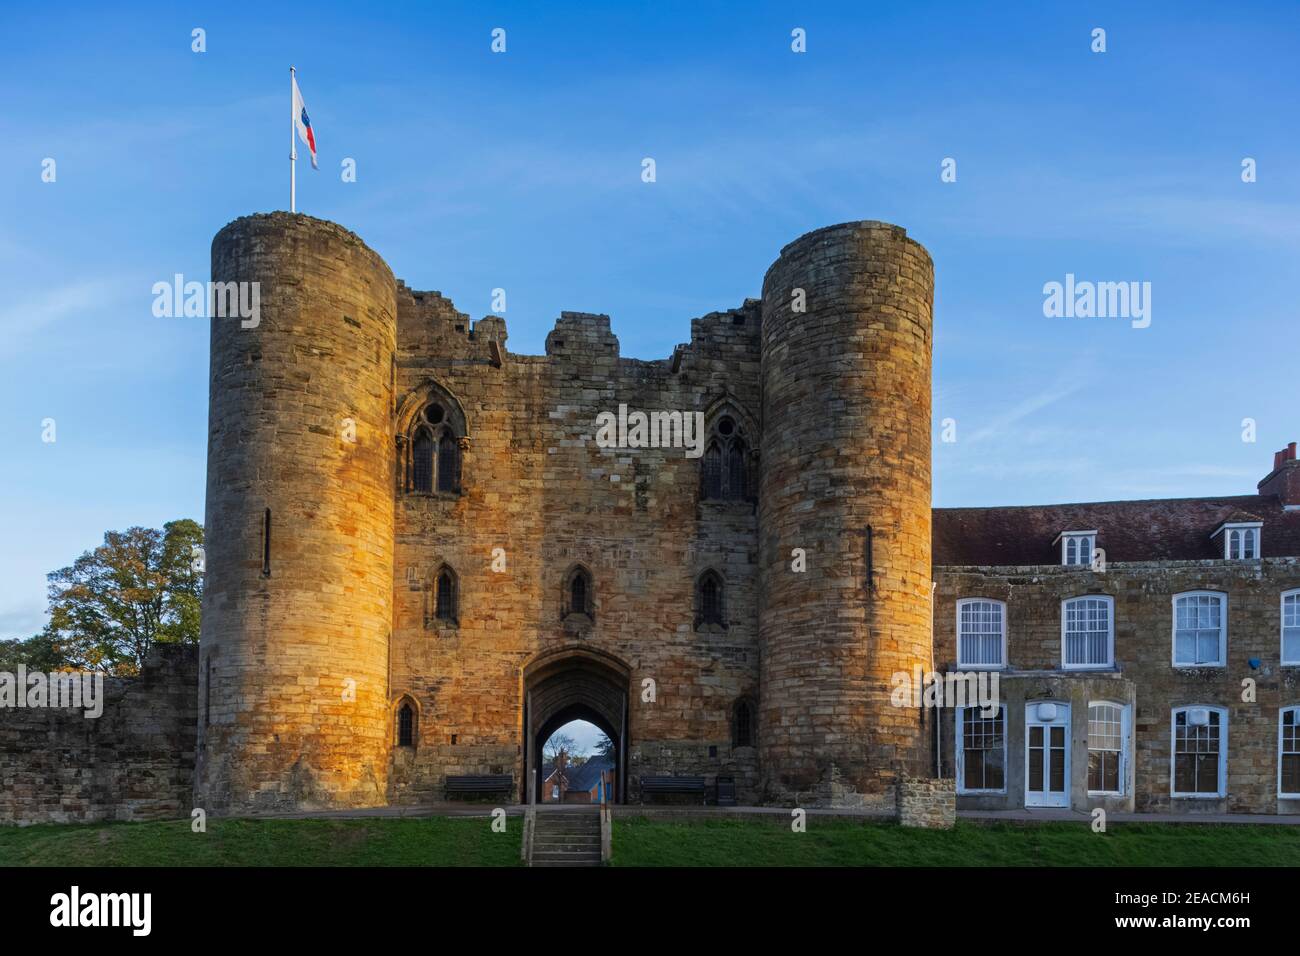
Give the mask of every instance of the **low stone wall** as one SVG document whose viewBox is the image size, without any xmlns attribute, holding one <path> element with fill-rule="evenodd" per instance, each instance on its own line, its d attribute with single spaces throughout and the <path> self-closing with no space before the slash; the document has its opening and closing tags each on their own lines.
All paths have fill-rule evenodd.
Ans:
<svg viewBox="0 0 1300 956">
<path fill-rule="evenodd" d="M 0 708 L 0 823 L 19 824 L 172 818 L 188 815 L 191 808 L 197 725 L 199 659 L 197 646 L 158 645 L 137 678 L 105 678 L 103 685 L 102 715 L 89 719 L 82 708 Z"/>
<path fill-rule="evenodd" d="M 956 781 L 952 778 L 921 778 L 904 776 L 899 779 L 897 797 L 897 814 L 900 825 L 910 827 L 951 829 L 956 823 Z"/>
</svg>

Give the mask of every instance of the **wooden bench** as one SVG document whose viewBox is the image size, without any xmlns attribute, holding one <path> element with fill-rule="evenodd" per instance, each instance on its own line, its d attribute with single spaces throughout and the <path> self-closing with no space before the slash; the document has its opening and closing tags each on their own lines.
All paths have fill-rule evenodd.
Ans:
<svg viewBox="0 0 1300 956">
<path fill-rule="evenodd" d="M 640 778 L 641 802 L 644 803 L 646 795 L 669 794 L 698 794 L 701 798 L 702 803 L 706 802 L 707 790 L 704 777 L 688 776 L 652 776 Z"/>
<path fill-rule="evenodd" d="M 472 775 L 448 776 L 445 781 L 445 791 L 448 796 L 456 794 L 493 794 L 508 793 L 513 790 L 513 775 Z"/>
</svg>

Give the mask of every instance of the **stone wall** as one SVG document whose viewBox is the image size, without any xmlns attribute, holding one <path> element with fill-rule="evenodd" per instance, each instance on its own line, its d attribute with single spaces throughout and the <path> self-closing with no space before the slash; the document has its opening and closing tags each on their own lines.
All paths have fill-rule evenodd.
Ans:
<svg viewBox="0 0 1300 956">
<path fill-rule="evenodd" d="M 186 816 L 191 808 L 197 713 L 198 649 L 192 646 L 157 645 L 137 678 L 105 678 L 102 715 L 87 719 L 82 709 L 36 708 L 0 709 L 0 822 L 14 824 L 84 822 L 103 820 L 140 820 Z"/>
<path fill-rule="evenodd" d="M 1300 667 L 1280 665 L 1281 593 L 1300 586 L 1300 558 L 1268 558 L 1250 561 L 1215 560 L 1109 563 L 1103 573 L 1084 567 L 936 568 L 935 638 L 938 669 L 956 669 L 956 600 L 981 596 L 1007 602 L 1008 669 L 1002 674 L 1003 699 L 1008 707 L 1008 792 L 1004 795 L 958 796 L 963 807 L 1016 807 L 1024 805 L 1024 703 L 1051 698 L 1071 703 L 1072 805 L 1077 809 L 1096 806 L 1143 811 L 1295 813 L 1298 801 L 1277 799 L 1279 708 L 1300 703 Z M 1188 704 L 1227 708 L 1226 797 L 1171 797 L 1171 710 Z M 1124 798 L 1090 796 L 1086 791 L 1087 703 L 1099 699 L 1132 704 L 1130 785 Z M 1173 595 L 1193 589 L 1227 594 L 1227 665 L 1219 667 L 1173 667 Z M 1084 594 L 1106 594 L 1114 598 L 1115 666 L 1110 669 L 1066 672 L 1061 666 L 1061 601 Z M 944 711 L 944 755 L 946 771 L 952 773 L 954 749 L 952 711 Z M 1254 682 L 1254 700 L 1244 700 L 1246 679 Z"/>
<path fill-rule="evenodd" d="M 638 411 L 704 412 L 708 428 L 728 414 L 757 442 L 759 308 L 754 301 L 692 321 L 692 340 L 662 361 L 622 359 L 607 316 L 564 312 L 547 339 L 547 355 L 510 354 L 504 320 L 492 316 L 473 323 L 440 294 L 399 288 L 398 435 L 408 437 L 421 408 L 435 397 L 452 405 L 465 422 L 460 493 L 409 491 L 398 468 L 390 704 L 414 700 L 420 714 L 417 745 L 393 756 L 393 799 L 404 803 L 438 799 L 447 774 L 512 772 L 523 787 L 525 670 L 539 659 L 589 652 L 605 655 L 622 674 L 628 709 L 627 797 L 635 800 L 641 774 L 734 775 L 742 803 L 756 799 L 757 772 L 754 747 L 732 751 L 732 709 L 740 696 L 758 700 L 757 523 L 754 501 L 701 501 L 700 461 L 679 448 L 601 448 L 595 440 L 599 412 Z M 725 626 L 696 626 L 695 583 L 707 568 L 724 578 Z M 563 585 L 569 570 L 580 564 L 591 572 L 594 593 L 590 619 L 563 618 Z M 438 569 L 453 568 L 459 589 L 456 621 L 440 621 L 432 614 Z M 653 680 L 653 701 L 643 690 Z"/>
<path fill-rule="evenodd" d="M 260 315 L 256 324 L 216 316 L 212 320 L 206 508 L 206 569 L 201 638 L 203 711 L 198 756 L 196 802 L 211 812 L 371 806 L 386 803 L 389 750 L 388 654 L 392 612 L 393 497 L 396 282 L 382 259 L 345 228 L 306 216 L 277 213 L 236 219 L 217 234 L 212 245 L 213 281 L 260 283 Z"/>
<path fill-rule="evenodd" d="M 764 279 L 762 371 L 763 429 L 760 522 L 762 689 L 760 751 L 767 798 L 782 802 L 816 787 L 834 767 L 847 791 L 892 799 L 894 776 L 926 764 L 927 745 L 919 713 L 889 706 L 890 674 L 929 662 L 931 537 L 930 436 L 933 270 L 929 254 L 899 227 L 877 222 L 856 222 L 816 230 L 787 245 Z M 806 553 L 806 571 L 792 567 L 796 547 Z"/>
<path fill-rule="evenodd" d="M 909 827 L 951 829 L 956 823 L 956 781 L 952 778 L 923 778 L 903 775 L 899 778 L 897 790 L 897 815 L 900 825 Z"/>
</svg>

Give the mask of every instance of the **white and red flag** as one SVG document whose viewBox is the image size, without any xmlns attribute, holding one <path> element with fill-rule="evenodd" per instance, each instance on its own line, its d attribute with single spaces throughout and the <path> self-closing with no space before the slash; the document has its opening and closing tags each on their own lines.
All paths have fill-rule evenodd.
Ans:
<svg viewBox="0 0 1300 956">
<path fill-rule="evenodd" d="M 296 76 L 292 76 L 293 117 L 296 130 L 303 143 L 308 146 L 311 156 L 311 162 L 314 169 L 318 169 L 316 144 L 313 129 L 299 88 L 296 82 Z"/>
</svg>

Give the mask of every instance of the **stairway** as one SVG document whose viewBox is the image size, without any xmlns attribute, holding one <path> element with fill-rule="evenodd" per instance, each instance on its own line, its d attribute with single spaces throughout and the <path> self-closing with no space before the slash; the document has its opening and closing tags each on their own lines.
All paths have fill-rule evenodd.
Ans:
<svg viewBox="0 0 1300 956">
<path fill-rule="evenodd" d="M 532 842 L 531 865 L 552 867 L 598 866 L 601 860 L 601 835 L 599 806 L 576 809 L 538 810 Z"/>
</svg>

